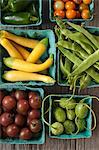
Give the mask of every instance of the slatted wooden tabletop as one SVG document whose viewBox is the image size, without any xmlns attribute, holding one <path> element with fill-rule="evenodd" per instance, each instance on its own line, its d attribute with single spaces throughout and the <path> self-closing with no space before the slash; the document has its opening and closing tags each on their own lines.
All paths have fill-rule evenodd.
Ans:
<svg viewBox="0 0 99 150">
<path fill-rule="evenodd" d="M 70 140 L 62 140 L 52 139 L 48 138 L 48 136 L 46 133 L 46 143 L 42 145 L 12 145 L 0 144 L 0 150 L 99 150 L 99 103 L 96 101 L 94 101 L 93 104 L 93 109 L 95 110 L 97 117 L 97 127 L 95 131 L 93 132 L 93 136 L 89 139 Z M 38 27 L 34 27 L 34 29 L 53 29 L 54 25 L 54 24 L 51 23 L 48 17 L 49 17 L 48 0 L 43 0 L 43 24 Z M 56 85 L 53 87 L 48 87 L 44 88 L 45 90 L 45 95 L 47 95 L 53 93 L 71 93 L 68 87 L 60 87 Z M 99 0 L 95 0 L 95 7 L 94 20 L 88 25 L 95 26 L 99 26 Z M 78 91 L 76 91 L 76 94 L 83 94 L 81 95 L 87 94 L 99 96 L 99 88 L 92 88 L 90 89 L 86 89 L 78 93 Z M 31 28 L 33 29 L 32 26 Z M 25 29 L 27 29 L 26 27 Z"/>
</svg>

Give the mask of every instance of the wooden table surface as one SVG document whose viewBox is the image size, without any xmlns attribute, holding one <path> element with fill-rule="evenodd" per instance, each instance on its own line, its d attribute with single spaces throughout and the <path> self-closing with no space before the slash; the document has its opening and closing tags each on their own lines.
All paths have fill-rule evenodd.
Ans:
<svg viewBox="0 0 99 150">
<path fill-rule="evenodd" d="M 48 136 L 46 133 L 46 140 L 45 144 L 41 145 L 14 145 L 4 144 L 0 144 L 0 150 L 99 150 L 99 105 L 97 101 L 94 101 L 93 104 L 93 108 L 95 111 L 97 118 L 97 127 L 94 132 L 93 130 L 93 135 L 90 139 L 86 139 L 68 140 L 62 140 L 52 139 L 48 138 Z M 51 23 L 48 17 L 49 13 L 48 6 L 48 0 L 43 0 L 43 24 L 38 27 L 34 27 L 34 29 L 53 29 L 54 25 L 54 24 Z M 53 93 L 72 93 L 70 92 L 68 87 L 60 87 L 56 85 L 53 87 L 48 87 L 44 88 L 45 90 L 45 94 L 47 95 Z M 99 26 L 99 0 L 95 0 L 95 7 L 94 20 L 89 24 L 92 26 Z M 99 88 L 93 88 L 89 89 L 86 89 L 78 93 L 78 89 L 76 92 L 76 94 L 82 94 L 82 95 L 86 94 L 95 95 L 99 97 Z M 33 29 L 32 26 L 31 29 Z"/>
</svg>

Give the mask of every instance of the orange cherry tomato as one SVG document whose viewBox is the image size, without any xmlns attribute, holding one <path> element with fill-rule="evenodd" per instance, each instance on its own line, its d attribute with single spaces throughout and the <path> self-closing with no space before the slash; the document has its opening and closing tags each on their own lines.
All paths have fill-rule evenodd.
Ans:
<svg viewBox="0 0 99 150">
<path fill-rule="evenodd" d="M 65 3 L 65 7 L 67 10 L 71 9 L 75 9 L 76 7 L 75 3 L 71 1 L 69 1 Z"/>
<path fill-rule="evenodd" d="M 76 18 L 81 18 L 81 13 L 78 11 L 76 11 Z"/>
<path fill-rule="evenodd" d="M 72 0 L 77 4 L 81 4 L 82 2 L 82 0 Z"/>
<path fill-rule="evenodd" d="M 54 16 L 58 16 L 62 18 L 62 19 L 65 18 L 65 12 L 62 10 L 57 10 L 54 12 Z"/>
<path fill-rule="evenodd" d="M 89 9 L 88 5 L 87 5 L 83 3 L 82 2 L 79 6 L 79 11 L 81 12 L 86 9 L 89 10 Z"/>
<path fill-rule="evenodd" d="M 91 0 L 83 0 L 83 3 L 85 4 L 89 4 L 93 1 Z"/>
<path fill-rule="evenodd" d="M 83 19 L 89 19 L 90 17 L 90 11 L 86 9 L 82 11 L 81 15 Z"/>
<path fill-rule="evenodd" d="M 71 9 L 70 11 L 70 9 L 66 11 L 66 16 L 68 19 L 72 19 L 76 18 L 76 11 Z"/>
<path fill-rule="evenodd" d="M 63 10 L 64 8 L 64 2 L 59 0 L 55 2 L 54 3 L 54 10 Z"/>
</svg>

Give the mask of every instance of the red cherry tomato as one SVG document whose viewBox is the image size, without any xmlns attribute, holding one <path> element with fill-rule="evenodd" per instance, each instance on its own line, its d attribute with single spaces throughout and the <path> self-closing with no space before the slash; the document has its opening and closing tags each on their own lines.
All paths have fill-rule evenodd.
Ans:
<svg viewBox="0 0 99 150">
<path fill-rule="evenodd" d="M 63 10 L 64 8 L 64 2 L 62 1 L 57 1 L 55 2 L 54 3 L 54 10 Z"/>
<path fill-rule="evenodd" d="M 65 12 L 62 10 L 57 10 L 54 12 L 54 16 L 58 16 L 62 18 L 62 19 L 65 18 Z"/>
</svg>

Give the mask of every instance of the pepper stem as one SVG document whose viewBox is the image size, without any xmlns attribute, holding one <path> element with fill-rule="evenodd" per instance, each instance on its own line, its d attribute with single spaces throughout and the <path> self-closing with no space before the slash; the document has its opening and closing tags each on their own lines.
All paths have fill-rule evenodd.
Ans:
<svg viewBox="0 0 99 150">
<path fill-rule="evenodd" d="M 34 16 L 31 16 L 30 18 L 30 22 L 31 21 L 35 22 L 38 21 L 39 18 Z"/>
</svg>

